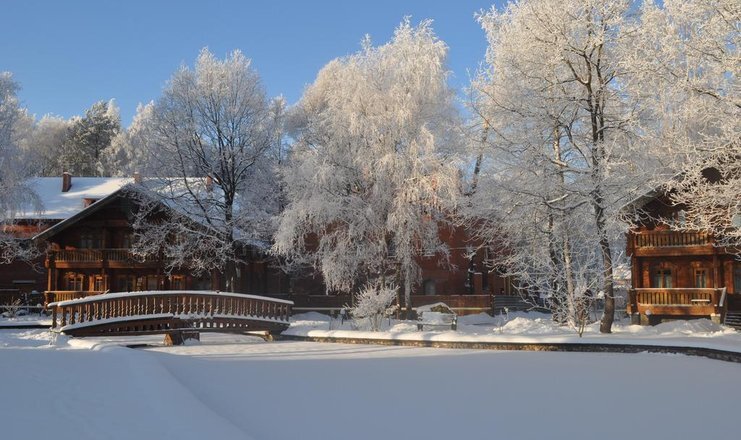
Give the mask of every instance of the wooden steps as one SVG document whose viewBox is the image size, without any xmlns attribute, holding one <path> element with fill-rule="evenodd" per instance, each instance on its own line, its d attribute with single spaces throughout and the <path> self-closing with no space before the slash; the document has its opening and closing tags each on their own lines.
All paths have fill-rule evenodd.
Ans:
<svg viewBox="0 0 741 440">
<path fill-rule="evenodd" d="M 493 308 L 494 316 L 503 313 L 505 308 L 509 311 L 526 311 L 534 308 L 532 304 L 530 304 L 518 295 L 495 295 L 493 301 Z"/>
<path fill-rule="evenodd" d="M 741 330 L 741 311 L 728 311 L 725 317 L 724 324 L 735 328 Z"/>
</svg>

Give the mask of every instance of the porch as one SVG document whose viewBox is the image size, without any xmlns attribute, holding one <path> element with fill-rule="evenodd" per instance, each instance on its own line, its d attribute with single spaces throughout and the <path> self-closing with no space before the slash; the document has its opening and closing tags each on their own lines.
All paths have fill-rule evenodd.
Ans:
<svg viewBox="0 0 741 440">
<path fill-rule="evenodd" d="M 160 259 L 157 255 L 142 257 L 136 256 L 129 249 L 123 248 L 111 248 L 107 249 L 67 249 L 50 251 L 46 263 L 46 268 L 56 268 L 60 269 L 73 268 L 119 268 L 142 267 L 156 267 L 160 264 Z"/>
<path fill-rule="evenodd" d="M 630 290 L 627 310 L 633 324 L 656 324 L 666 319 L 709 318 L 715 322 L 722 323 L 728 310 L 728 301 L 726 287 L 721 288 L 635 288 Z"/>
</svg>

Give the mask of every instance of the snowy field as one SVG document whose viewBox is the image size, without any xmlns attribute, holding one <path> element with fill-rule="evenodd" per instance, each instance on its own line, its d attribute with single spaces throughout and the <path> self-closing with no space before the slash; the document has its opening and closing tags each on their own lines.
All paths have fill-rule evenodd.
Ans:
<svg viewBox="0 0 741 440">
<path fill-rule="evenodd" d="M 469 438 L 508 439 L 570 438 L 577 439 L 674 438 L 726 438 L 735 428 L 736 396 L 741 395 L 741 365 L 679 355 L 511 352 L 476 351 L 293 342 L 267 342 L 243 336 L 204 335 L 201 344 L 136 350 L 115 346 L 120 343 L 161 341 L 161 337 L 117 339 L 89 338 L 57 341 L 49 346 L 49 334 L 41 330 L 0 330 L 0 377 L 4 378 L 0 412 L 3 439 L 97 439 L 167 438 L 188 439 L 446 439 Z"/>
</svg>

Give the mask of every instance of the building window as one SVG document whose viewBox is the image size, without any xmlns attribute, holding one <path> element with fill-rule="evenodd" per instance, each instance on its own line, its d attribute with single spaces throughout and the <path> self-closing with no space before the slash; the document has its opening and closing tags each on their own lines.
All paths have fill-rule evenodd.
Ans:
<svg viewBox="0 0 741 440">
<path fill-rule="evenodd" d="M 95 291 L 102 292 L 106 290 L 105 286 L 106 284 L 106 277 L 102 275 L 95 275 L 93 279 L 93 289 L 91 290 Z"/>
<path fill-rule="evenodd" d="M 199 277 L 192 280 L 193 286 L 192 284 L 193 290 L 211 290 L 212 284 L 211 279 L 209 275 L 203 275 Z"/>
<path fill-rule="evenodd" d="M 680 227 L 682 227 L 686 226 L 686 211 L 682 210 L 680 210 L 677 214 L 677 220 Z"/>
<path fill-rule="evenodd" d="M 669 269 L 662 269 L 664 268 L 654 270 L 653 275 L 653 288 L 665 288 L 667 289 L 672 288 L 672 271 Z"/>
<path fill-rule="evenodd" d="M 185 276 L 181 275 L 172 275 L 170 278 L 170 289 L 173 290 L 185 290 Z"/>
<path fill-rule="evenodd" d="M 84 279 L 84 275 L 82 274 L 72 272 L 65 275 L 65 289 L 69 291 L 83 291 Z"/>
<path fill-rule="evenodd" d="M 132 246 L 132 234 L 128 232 L 124 233 L 122 233 L 120 237 L 120 245 L 119 247 L 123 249 L 130 249 Z"/>
<path fill-rule="evenodd" d="M 156 275 L 151 275 L 147 276 L 147 290 L 159 290 L 159 277 Z"/>
<path fill-rule="evenodd" d="M 136 283 L 136 277 L 132 275 L 120 275 L 116 277 L 116 287 L 117 291 L 122 292 L 130 292 L 135 289 Z"/>
<path fill-rule="evenodd" d="M 96 231 L 85 231 L 80 234 L 80 243 L 79 247 L 83 249 L 97 249 L 101 247 L 100 234 Z"/>
<path fill-rule="evenodd" d="M 694 274 L 694 287 L 699 288 L 708 288 L 707 281 L 708 277 L 707 276 L 707 269 L 695 269 Z"/>
<path fill-rule="evenodd" d="M 436 287 L 435 280 L 429 279 L 423 282 L 424 295 L 436 295 Z"/>
</svg>

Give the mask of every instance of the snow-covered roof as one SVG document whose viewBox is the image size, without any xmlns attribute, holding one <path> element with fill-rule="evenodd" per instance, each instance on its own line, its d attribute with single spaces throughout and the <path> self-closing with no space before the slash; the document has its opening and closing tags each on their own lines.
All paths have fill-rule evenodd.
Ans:
<svg viewBox="0 0 741 440">
<path fill-rule="evenodd" d="M 218 214 L 207 221 L 202 210 L 194 203 L 189 203 L 188 190 L 192 191 L 195 197 L 203 198 L 207 205 L 221 200 L 220 191 L 216 188 L 209 190 L 205 178 L 193 177 L 185 179 L 179 178 L 142 178 L 141 183 L 135 183 L 134 177 L 76 177 L 72 176 L 70 189 L 66 192 L 62 192 L 62 177 L 39 177 L 30 179 L 27 183 L 30 190 L 34 192 L 39 204 L 24 205 L 15 219 L 55 220 L 56 224 L 37 235 L 34 239 L 43 238 L 67 227 L 100 207 L 118 192 L 124 190 L 136 192 L 153 198 L 165 206 L 206 227 L 210 227 L 212 223 L 219 224 Z M 255 247 L 264 249 L 269 247 L 269 243 L 255 238 L 238 227 L 234 227 L 235 239 Z M 84 199 L 92 199 L 101 204 L 86 204 Z"/>
<path fill-rule="evenodd" d="M 29 205 L 23 206 L 20 212 L 15 217 L 20 219 L 64 220 L 85 209 L 84 199 L 92 199 L 99 200 L 119 190 L 124 186 L 133 182 L 133 178 L 109 177 L 73 177 L 71 181 L 71 188 L 66 192 L 62 192 L 62 177 L 39 177 L 30 179 L 28 185 L 34 191 L 40 203 L 39 207 Z"/>
</svg>

